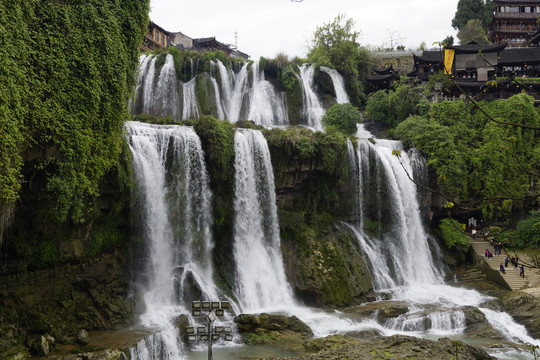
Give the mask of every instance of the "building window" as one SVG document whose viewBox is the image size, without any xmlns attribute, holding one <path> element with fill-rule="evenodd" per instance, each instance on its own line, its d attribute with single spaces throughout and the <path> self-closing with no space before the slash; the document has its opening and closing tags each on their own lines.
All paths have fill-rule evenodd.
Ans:
<svg viewBox="0 0 540 360">
<path fill-rule="evenodd" d="M 155 35 L 154 38 L 156 43 L 159 43 L 159 34 L 157 30 L 153 30 L 155 31 Z"/>
</svg>

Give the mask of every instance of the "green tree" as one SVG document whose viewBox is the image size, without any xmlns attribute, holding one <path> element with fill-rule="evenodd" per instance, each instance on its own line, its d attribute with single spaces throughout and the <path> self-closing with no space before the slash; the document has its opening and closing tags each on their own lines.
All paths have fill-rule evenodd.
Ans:
<svg viewBox="0 0 540 360">
<path fill-rule="evenodd" d="M 473 41 L 480 44 L 491 44 L 487 37 L 486 32 L 483 27 L 481 20 L 476 19 L 472 19 L 467 22 L 467 24 L 458 32 L 457 36 L 459 39 L 461 44 L 467 44 Z"/>
<path fill-rule="evenodd" d="M 333 127 L 345 134 L 354 134 L 356 131 L 356 124 L 362 122 L 362 115 L 360 111 L 352 105 L 347 103 L 348 104 L 336 104 L 329 109 L 327 111 L 321 120 L 322 124 L 327 128 L 327 130 L 331 127 Z"/>
<path fill-rule="evenodd" d="M 310 62 L 336 69 L 344 75 L 347 87 L 353 103 L 359 105 L 364 97 L 363 89 L 364 87 L 360 80 L 360 76 L 366 73 L 370 65 L 370 55 L 368 51 L 360 46 L 357 41 L 361 33 L 355 30 L 355 23 L 353 19 L 347 18 L 343 14 L 337 16 L 333 21 L 317 27 L 310 42 L 307 60 Z"/>
<path fill-rule="evenodd" d="M 393 127 L 397 126 L 401 122 L 408 118 L 411 115 L 415 115 L 419 114 L 419 105 L 423 97 L 420 95 L 419 90 L 412 87 L 405 78 L 403 81 L 398 83 L 392 91 L 380 90 L 369 96 L 366 106 L 366 117 L 373 120 L 385 123 Z M 426 102 L 422 102 L 422 113 L 426 112 Z"/>
<path fill-rule="evenodd" d="M 454 18 L 452 21 L 452 27 L 457 30 L 463 29 L 471 19 L 476 19 L 480 20 L 484 29 L 487 29 L 491 24 L 495 7 L 493 1 L 489 0 L 459 0 Z"/>
<path fill-rule="evenodd" d="M 481 209 L 486 217 L 506 214 L 508 211 L 523 210 L 535 203 L 540 191 L 536 180 L 540 171 L 538 156 L 540 146 L 536 129 L 540 124 L 540 117 L 534 107 L 533 98 L 524 94 L 518 94 L 504 101 L 483 102 L 479 104 L 489 116 L 463 101 L 447 102 L 439 103 L 432 106 L 427 116 L 421 117 L 411 117 L 399 124 L 393 134 L 410 145 L 415 146 L 428 157 L 428 166 L 437 174 L 439 181 L 438 188 L 440 193 L 450 201 L 465 209 Z M 530 128 L 515 126 L 522 125 Z"/>
<path fill-rule="evenodd" d="M 455 220 L 446 218 L 441 220 L 439 224 L 439 230 L 442 238 L 445 242 L 448 248 L 452 248 L 458 245 L 462 245 L 466 248 L 470 247 L 469 237 L 461 232 L 461 225 Z"/>
<path fill-rule="evenodd" d="M 454 45 L 454 37 L 450 35 L 448 36 L 443 40 L 443 44 L 448 45 L 446 46 L 450 46 Z"/>
</svg>

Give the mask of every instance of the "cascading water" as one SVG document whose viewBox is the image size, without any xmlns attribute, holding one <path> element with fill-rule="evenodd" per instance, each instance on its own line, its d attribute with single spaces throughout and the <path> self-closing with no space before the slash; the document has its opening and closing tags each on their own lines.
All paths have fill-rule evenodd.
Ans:
<svg viewBox="0 0 540 360">
<path fill-rule="evenodd" d="M 183 91 L 183 107 L 182 120 L 190 118 L 197 119 L 199 116 L 199 112 L 197 100 L 196 95 L 196 84 L 197 76 L 196 76 L 190 80 L 182 85 Z"/>
<path fill-rule="evenodd" d="M 145 313 L 141 315 L 142 325 L 159 331 L 132 348 L 132 360 L 180 359 L 183 350 L 176 328 L 170 323 L 179 315 L 189 313 L 183 305 L 194 299 L 218 299 L 218 292 L 212 278 L 211 251 L 213 247 L 211 229 L 211 193 L 200 140 L 192 128 L 179 126 L 159 126 L 130 122 L 126 123 L 136 182 L 137 205 L 140 210 L 141 237 L 146 246 L 147 262 L 141 269 L 136 286 L 144 301 Z"/>
<path fill-rule="evenodd" d="M 377 177 L 370 176 L 370 181 L 375 181 L 378 187 L 378 200 L 369 206 L 378 206 L 375 221 L 385 229 L 381 232 L 377 231 L 376 237 L 364 234 L 359 237 L 363 243 L 363 248 L 376 257 L 372 269 L 375 289 L 380 290 L 394 289 L 400 286 L 411 286 L 417 284 L 442 284 L 442 274 L 440 269 L 433 263 L 429 245 L 420 217 L 419 207 L 414 183 L 408 178 L 407 173 L 412 174 L 412 170 L 408 156 L 402 149 L 401 142 L 377 139 L 375 145 L 368 140 L 359 138 L 357 160 L 358 177 L 364 180 L 371 171 L 370 165 L 374 163 Z M 358 189 L 359 209 L 365 208 L 366 195 L 363 189 Z M 401 151 L 401 157 L 393 156 L 393 150 Z M 385 196 L 385 200 L 381 202 L 381 196 Z M 357 186 L 366 186 L 363 182 Z M 379 208 L 384 205 L 384 209 Z"/>
<path fill-rule="evenodd" d="M 221 120 L 227 120 L 234 123 L 240 120 L 251 120 L 260 125 L 267 126 L 277 126 L 288 125 L 289 121 L 288 117 L 287 100 L 285 93 L 277 91 L 270 82 L 265 79 L 264 71 L 260 69 L 258 61 L 250 65 L 246 62 L 237 73 L 229 69 L 220 61 L 211 61 L 209 76 L 214 93 L 216 106 L 214 116 Z M 172 116 L 175 120 L 192 118 L 197 119 L 201 114 L 196 93 L 197 82 L 199 81 L 198 70 L 198 62 L 190 58 L 184 62 L 184 71 L 191 74 L 189 81 L 180 84 L 183 96 L 179 95 L 179 81 L 172 55 L 166 53 L 163 65 L 156 69 L 156 62 L 159 56 L 145 55 L 140 56 L 139 76 L 133 103 L 131 107 L 133 114 L 145 114 L 161 116 Z M 315 65 L 302 65 L 298 76 L 303 88 L 303 117 L 307 126 L 315 130 L 322 130 L 320 121 L 325 111 L 314 89 L 314 79 Z M 321 70 L 327 72 L 333 80 L 337 103 L 347 103 L 348 99 L 344 86 L 343 78 L 337 71 L 323 67 Z"/>
<path fill-rule="evenodd" d="M 144 87 L 143 85 L 145 81 L 146 76 L 148 69 L 148 62 L 153 58 L 148 54 L 142 54 L 139 59 L 139 64 L 140 62 L 137 78 L 137 85 L 135 91 L 135 95 L 133 99 L 130 99 L 129 107 L 132 113 L 138 113 L 142 112 L 142 107 L 144 103 L 143 100 L 144 99 L 143 95 Z"/>
<path fill-rule="evenodd" d="M 349 103 L 350 101 L 345 89 L 345 85 L 342 77 L 337 70 L 328 68 L 321 65 L 320 70 L 327 73 L 331 78 L 334 85 L 336 96 L 336 102 L 339 104 Z"/>
<path fill-rule="evenodd" d="M 264 71 L 260 70 L 258 61 L 252 65 L 252 75 L 253 79 L 249 96 L 249 112 L 248 119 L 253 121 L 257 124 L 265 126 L 274 125 L 285 125 L 289 123 L 285 103 L 285 97 L 283 93 L 279 94 L 275 91 L 273 86 L 269 82 L 265 80 Z"/>
<path fill-rule="evenodd" d="M 303 90 L 303 116 L 307 122 L 307 126 L 315 130 L 321 130 L 322 126 L 320 121 L 325 112 L 316 93 L 315 93 L 313 89 L 315 68 L 315 64 L 304 64 L 299 67 L 300 73 L 299 78 L 302 84 Z"/>
<path fill-rule="evenodd" d="M 180 114 L 180 102 L 178 96 L 178 83 L 172 55 L 167 54 L 163 65 L 160 70 L 158 78 L 156 80 L 155 71 L 155 65 L 157 57 L 153 57 L 149 55 L 140 58 L 141 62 L 138 79 L 138 84 L 135 93 L 135 103 L 132 109 L 134 113 L 143 113 L 161 116 L 171 116 L 178 121 Z"/>
<path fill-rule="evenodd" d="M 217 60 L 218 69 L 221 81 L 221 104 L 227 118 L 229 118 L 229 107 L 232 91 L 234 85 L 233 81 L 234 73 L 228 70 L 223 63 L 219 60 Z"/>
<path fill-rule="evenodd" d="M 152 57 L 149 61 L 145 62 L 148 68 L 142 70 L 145 74 L 143 82 L 142 112 L 148 114 L 152 114 L 153 110 L 154 94 L 154 81 L 155 67 L 156 57 Z"/>
<path fill-rule="evenodd" d="M 236 294 L 243 311 L 248 312 L 262 311 L 269 308 L 275 309 L 281 307 L 285 309 L 294 303 L 291 290 L 286 280 L 280 248 L 280 242 L 273 174 L 267 142 L 260 131 L 240 129 L 235 133 L 235 195 L 234 206 L 235 212 L 234 235 L 234 253 L 236 264 Z"/>
<path fill-rule="evenodd" d="M 416 189 L 409 176 L 421 181 L 418 171 L 423 169 L 426 163 L 415 154 L 411 154 L 411 160 L 398 141 L 376 139 L 360 125 L 357 135 L 358 140 L 356 156 L 354 156 L 352 144 L 349 144 L 349 157 L 351 161 L 352 181 L 360 181 L 355 191 L 358 202 L 354 212 L 360 215 L 361 219 L 357 219 L 356 226 L 351 226 L 357 237 L 366 257 L 369 261 L 375 290 L 391 293 L 394 301 L 406 302 L 410 308 L 408 312 L 383 324 L 386 333 L 393 331 L 419 336 L 423 334 L 432 334 L 436 336 L 443 336 L 459 334 L 465 331 L 466 316 L 464 310 L 468 307 L 478 308 L 492 327 L 500 331 L 502 335 L 510 341 L 540 344 L 540 342 L 528 336 L 524 328 L 513 321 L 507 314 L 482 308 L 481 305 L 491 299 L 473 290 L 444 285 L 442 266 L 434 261 L 439 256 L 433 256 L 430 249 L 430 238 L 425 232 L 421 221 Z M 400 151 L 400 157 L 393 155 L 393 150 Z M 379 186 L 373 186 L 369 181 L 376 181 Z M 371 193 L 366 189 L 375 189 L 376 194 Z M 431 246 L 438 252 L 435 243 Z M 374 222 L 381 222 L 376 226 L 372 226 Z"/>
<path fill-rule="evenodd" d="M 248 88 L 247 84 L 248 76 L 248 65 L 247 63 L 242 66 L 242 68 L 239 73 L 234 76 L 234 80 L 230 95 L 229 102 L 225 105 L 227 115 L 230 122 L 234 123 L 241 120 L 241 116 L 242 106 L 246 97 Z"/>
<path fill-rule="evenodd" d="M 180 106 L 177 88 L 178 88 L 178 84 L 176 72 L 172 55 L 167 54 L 165 62 L 160 73 L 153 98 L 155 102 L 155 108 L 154 113 L 160 116 L 172 116 L 175 120 L 179 120 Z"/>
<path fill-rule="evenodd" d="M 218 117 L 219 120 L 224 120 L 225 118 L 225 114 L 223 108 L 220 94 L 219 90 L 219 86 L 215 77 L 215 69 L 216 65 L 213 61 L 209 64 L 211 64 L 211 70 L 210 79 L 214 90 L 215 96 L 215 100 L 217 109 Z"/>
</svg>

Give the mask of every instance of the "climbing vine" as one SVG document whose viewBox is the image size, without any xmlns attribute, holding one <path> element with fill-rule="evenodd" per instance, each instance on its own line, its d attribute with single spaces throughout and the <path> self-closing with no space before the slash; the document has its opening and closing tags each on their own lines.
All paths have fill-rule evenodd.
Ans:
<svg viewBox="0 0 540 360">
<path fill-rule="evenodd" d="M 40 198 L 51 201 L 48 211 L 51 218 L 60 222 L 70 219 L 77 223 L 84 222 L 92 199 L 99 195 L 99 180 L 114 164 L 121 151 L 123 139 L 123 122 L 129 118 L 128 101 L 134 84 L 138 58 L 138 47 L 147 28 L 149 1 L 129 0 L 79 0 L 69 1 L 35 0 L 19 1 L 10 0 L 0 3 L 0 56 L 3 60 L 0 69 L 0 146 L 3 150 L 0 155 L 0 200 L 11 203 L 19 199 L 21 186 L 41 174 L 45 179 Z"/>
</svg>

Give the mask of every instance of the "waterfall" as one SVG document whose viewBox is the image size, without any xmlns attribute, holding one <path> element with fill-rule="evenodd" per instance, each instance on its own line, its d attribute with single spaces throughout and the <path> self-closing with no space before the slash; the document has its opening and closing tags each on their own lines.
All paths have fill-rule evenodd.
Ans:
<svg viewBox="0 0 540 360">
<path fill-rule="evenodd" d="M 136 286 L 143 300 L 146 311 L 141 316 L 141 321 L 144 326 L 157 329 L 157 333 L 141 342 L 136 349 L 137 359 L 177 359 L 183 351 L 181 343 L 178 338 L 178 331 L 171 323 L 178 315 L 189 313 L 184 306 L 193 299 L 218 299 L 218 293 L 212 277 L 213 273 L 211 260 L 212 240 L 211 193 L 200 140 L 192 128 L 180 126 L 160 126 L 129 122 L 126 125 L 130 149 L 132 153 L 136 187 L 134 194 L 140 218 L 136 223 L 141 230 L 140 236 L 146 247 L 146 258 L 137 260 L 139 274 Z M 145 351 L 150 346 L 157 357 L 144 357 Z"/>
<path fill-rule="evenodd" d="M 161 116 L 172 116 L 176 121 L 179 118 L 180 106 L 177 89 L 178 85 L 176 72 L 174 66 L 174 61 L 172 55 L 167 54 L 157 80 L 155 74 L 155 64 L 157 57 L 153 57 L 149 55 L 141 58 L 141 62 L 138 79 L 138 84 L 135 93 L 135 100 L 134 113 L 143 113 Z"/>
<path fill-rule="evenodd" d="M 336 102 L 339 104 L 350 103 L 349 99 L 345 89 L 345 85 L 342 77 L 337 70 L 328 68 L 321 65 L 320 70 L 325 72 L 331 77 L 334 87 L 336 95 Z"/>
<path fill-rule="evenodd" d="M 304 64 L 299 67 L 300 73 L 299 77 L 303 88 L 303 115 L 307 122 L 307 126 L 315 130 L 321 130 L 322 126 L 320 120 L 324 114 L 324 110 L 317 95 L 315 93 L 313 89 L 315 66 L 315 64 L 307 65 L 309 64 Z"/>
<path fill-rule="evenodd" d="M 247 63 L 242 66 L 242 68 L 239 73 L 234 76 L 234 83 L 229 100 L 225 107 L 227 111 L 228 120 L 232 123 L 236 123 L 237 121 L 242 120 L 241 115 L 242 107 L 247 91 L 248 70 L 247 69 L 248 65 Z"/>
<path fill-rule="evenodd" d="M 142 108 L 142 112 L 147 114 L 151 114 L 153 110 L 154 92 L 154 81 L 155 67 L 156 57 L 153 57 L 150 61 L 146 63 L 148 69 L 145 72 L 143 87 L 143 97 L 142 99 L 143 103 Z"/>
<path fill-rule="evenodd" d="M 442 272 L 433 263 L 427 236 L 424 230 L 420 215 L 420 211 L 414 183 L 408 178 L 407 173 L 412 174 L 413 172 L 409 158 L 399 142 L 395 141 L 377 139 L 375 144 L 357 134 L 358 138 L 357 157 L 358 164 L 355 168 L 358 173 L 357 178 L 360 180 L 374 176 L 377 187 L 376 201 L 366 204 L 365 180 L 358 184 L 358 207 L 364 221 L 365 215 L 362 209 L 376 207 L 376 211 L 372 214 L 377 224 L 377 230 L 368 235 L 361 227 L 357 234 L 364 250 L 372 256 L 372 269 L 374 281 L 374 285 L 377 290 L 393 289 L 399 286 L 411 286 L 415 284 L 441 284 Z M 394 149 L 401 151 L 400 159 L 391 153 Z"/>
<path fill-rule="evenodd" d="M 153 57 L 148 54 L 142 54 L 139 59 L 139 67 L 137 77 L 137 83 L 134 96 L 132 99 L 130 98 L 129 108 L 131 109 L 131 113 L 141 113 L 142 109 L 144 97 L 143 98 L 144 83 L 148 69 L 148 64 Z"/>
<path fill-rule="evenodd" d="M 210 70 L 210 78 L 213 88 L 215 95 L 215 99 L 217 110 L 217 115 L 219 120 L 224 120 L 225 118 L 225 114 L 223 108 L 221 97 L 219 90 L 219 86 L 215 77 L 215 69 L 216 65 L 212 60 L 210 63 L 211 72 Z"/>
<path fill-rule="evenodd" d="M 396 332 L 419 336 L 426 334 L 444 336 L 463 333 L 466 328 L 464 307 L 476 307 L 483 313 L 491 326 L 509 340 L 515 342 L 529 342 L 540 345 L 540 341 L 531 338 L 523 326 L 519 325 L 507 314 L 482 308 L 482 304 L 492 299 L 475 291 L 443 284 L 443 268 L 435 259 L 440 259 L 440 250 L 423 228 L 415 185 L 409 176 L 420 182 L 425 180 L 425 162 L 416 151 L 405 152 L 400 142 L 375 138 L 360 125 L 357 134 L 358 142 L 355 157 L 351 142 L 348 146 L 348 155 L 351 162 L 351 181 L 360 181 L 354 191 L 354 197 L 358 202 L 352 211 L 361 214 L 362 220 L 356 220 L 356 226 L 349 226 L 355 234 L 369 263 L 375 290 L 389 292 L 395 300 L 408 303 L 408 312 L 385 322 L 383 333 Z M 402 153 L 399 158 L 391 153 L 396 149 Z"/>
<path fill-rule="evenodd" d="M 262 311 L 264 309 L 289 306 L 293 304 L 292 292 L 286 280 L 281 253 L 279 231 L 273 174 L 268 147 L 265 139 L 260 131 L 238 129 L 234 137 L 235 153 L 235 195 L 234 206 L 235 212 L 234 235 L 234 253 L 236 264 L 236 295 L 244 312 Z"/>
<path fill-rule="evenodd" d="M 388 320 L 385 324 L 386 327 L 396 331 L 405 332 L 428 333 L 440 335 L 449 335 L 462 333 L 466 329 L 465 319 L 465 315 L 463 311 L 459 310 L 457 311 L 449 311 L 447 312 L 435 311 L 428 314 L 414 312 L 398 316 L 398 317 Z"/>
<path fill-rule="evenodd" d="M 182 121 L 189 118 L 198 119 L 199 115 L 198 105 L 196 95 L 196 82 L 197 78 L 196 76 L 186 83 L 182 85 L 183 91 L 183 104 L 184 104 L 183 108 Z"/>
<path fill-rule="evenodd" d="M 264 71 L 259 69 L 259 62 L 255 62 L 252 66 L 252 76 L 253 78 L 251 90 L 249 94 L 249 111 L 248 120 L 251 120 L 258 124 L 265 126 L 272 125 L 284 125 L 288 124 L 288 115 L 285 104 L 285 96 L 283 93 L 279 94 L 274 90 L 273 86 L 269 82 L 265 80 Z"/>
<path fill-rule="evenodd" d="M 233 75 L 232 71 L 227 70 L 224 64 L 218 59 L 217 62 L 221 83 L 222 94 L 221 95 L 221 105 L 225 112 L 225 116 L 229 119 L 229 106 L 232 92 L 233 84 L 232 79 Z"/>
<path fill-rule="evenodd" d="M 165 62 L 160 73 L 153 98 L 155 104 L 153 114 L 161 116 L 172 116 L 175 120 L 179 120 L 180 106 L 178 92 L 178 87 L 177 76 L 172 55 L 168 54 L 167 53 Z"/>
</svg>

